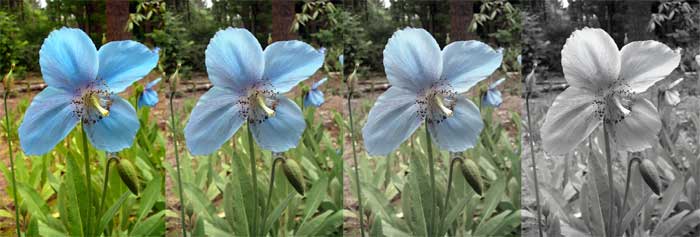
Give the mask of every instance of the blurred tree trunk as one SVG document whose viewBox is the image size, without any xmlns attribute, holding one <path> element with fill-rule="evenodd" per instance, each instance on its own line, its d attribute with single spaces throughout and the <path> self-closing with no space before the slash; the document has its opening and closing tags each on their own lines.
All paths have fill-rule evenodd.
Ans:
<svg viewBox="0 0 700 237">
<path fill-rule="evenodd" d="M 478 39 L 478 36 L 473 32 L 469 32 L 467 29 L 473 18 L 474 10 L 474 2 L 470 0 L 450 0 L 450 27 L 451 25 L 450 34 L 451 41 L 460 41 Z"/>
<path fill-rule="evenodd" d="M 86 12 L 86 19 L 85 17 L 86 23 L 87 33 L 94 36 L 101 38 L 103 31 L 99 12 L 101 12 L 98 5 L 100 3 L 97 1 L 87 1 L 85 6 Z"/>
<path fill-rule="evenodd" d="M 272 0 L 272 41 L 279 41 L 295 39 L 295 34 L 291 30 L 292 23 L 294 19 L 295 10 L 294 6 L 294 2 L 291 0 Z"/>
<path fill-rule="evenodd" d="M 652 39 L 653 35 L 650 31 L 647 30 L 647 25 L 651 18 L 652 10 L 652 1 L 644 1 L 626 0 L 627 7 L 625 17 L 624 19 L 625 23 L 625 31 L 627 34 L 627 38 L 628 42 L 635 41 Z"/>
<path fill-rule="evenodd" d="M 131 38 L 131 33 L 125 30 L 129 16 L 129 2 L 126 0 L 106 0 L 106 9 L 107 33 L 106 35 L 107 41 L 126 40 Z"/>
</svg>

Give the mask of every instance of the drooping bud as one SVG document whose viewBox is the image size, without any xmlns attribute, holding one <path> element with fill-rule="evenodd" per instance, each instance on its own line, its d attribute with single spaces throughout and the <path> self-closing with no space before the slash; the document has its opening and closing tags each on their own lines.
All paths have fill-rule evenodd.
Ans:
<svg viewBox="0 0 700 237">
<path fill-rule="evenodd" d="M 128 188 L 134 195 L 138 195 L 140 187 L 139 182 L 138 174 L 136 169 L 130 161 L 126 159 L 120 159 L 117 165 L 117 170 L 119 175 L 121 179 Z"/>
<path fill-rule="evenodd" d="M 282 163 L 283 171 L 287 179 L 294 188 L 299 194 L 303 196 L 304 194 L 305 185 L 303 175 L 301 168 L 295 160 L 291 159 L 287 159 Z"/>
<path fill-rule="evenodd" d="M 466 180 L 472 188 L 477 194 L 482 195 L 483 187 L 483 183 L 479 167 L 472 159 L 464 159 L 461 163 L 460 168 L 462 174 Z"/>
<path fill-rule="evenodd" d="M 643 159 L 639 165 L 639 170 L 642 176 L 644 181 L 655 194 L 660 195 L 661 193 L 661 188 L 660 177 L 656 165 L 648 159 Z"/>
</svg>

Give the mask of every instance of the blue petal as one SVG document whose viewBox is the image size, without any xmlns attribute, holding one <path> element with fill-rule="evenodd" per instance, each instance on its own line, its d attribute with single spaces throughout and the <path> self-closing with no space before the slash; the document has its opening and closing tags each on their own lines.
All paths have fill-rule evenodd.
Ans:
<svg viewBox="0 0 700 237">
<path fill-rule="evenodd" d="M 264 67 L 264 58 L 262 49 L 258 41 L 250 32 L 245 29 L 231 28 L 224 30 L 220 30 L 216 34 L 210 41 L 205 53 L 206 60 L 205 61 L 209 78 L 214 86 L 225 87 L 241 92 L 254 83 L 259 81 L 263 75 Z"/>
<path fill-rule="evenodd" d="M 202 155 L 209 154 L 215 151 L 233 135 L 240 127 L 245 120 L 240 114 L 240 106 L 236 103 L 240 97 L 237 93 L 230 89 L 222 87 L 215 86 L 201 97 L 192 111 L 184 131 L 187 147 L 193 155 Z"/>
<path fill-rule="evenodd" d="M 343 64 L 344 66 L 344 55 L 342 54 L 340 55 L 339 55 L 338 59 L 342 67 Z"/>
<path fill-rule="evenodd" d="M 421 29 L 405 28 L 407 29 L 396 31 L 388 41 L 383 53 L 385 57 L 383 61 L 388 80 L 392 86 L 402 87 L 412 91 L 417 92 L 430 87 L 439 79 L 443 68 L 441 53 L 439 46 L 435 40 L 427 31 Z"/>
<path fill-rule="evenodd" d="M 476 145 L 480 133 L 484 125 L 478 108 L 472 102 L 465 98 L 461 97 L 457 100 L 453 115 L 440 123 L 432 123 L 428 125 L 432 136 L 441 149 L 447 150 L 451 152 L 459 152 L 464 151 Z"/>
<path fill-rule="evenodd" d="M 310 106 L 317 107 L 321 106 L 324 102 L 324 94 L 322 91 L 318 90 L 313 90 L 313 89 L 305 96 L 304 101 L 304 106 Z"/>
<path fill-rule="evenodd" d="M 52 31 L 45 40 L 39 52 L 40 57 L 39 61 L 43 78 L 47 85 L 53 87 L 61 88 L 71 92 L 78 88 L 87 84 L 96 78 L 98 71 L 98 54 L 94 44 L 90 38 L 82 31 L 78 29 L 64 28 Z"/>
<path fill-rule="evenodd" d="M 277 97 L 279 103 L 275 110 L 275 115 L 260 123 L 251 123 L 251 130 L 257 143 L 261 148 L 275 152 L 283 152 L 296 147 L 306 126 L 301 109 L 291 100 L 282 96 Z"/>
<path fill-rule="evenodd" d="M 483 105 L 493 107 L 499 107 L 502 102 L 501 92 L 497 90 L 488 90 L 483 98 L 482 103 Z"/>
<path fill-rule="evenodd" d="M 138 107 L 146 106 L 151 107 L 155 106 L 159 100 L 157 92 L 151 89 L 145 89 L 139 98 L 138 103 Z"/>
<path fill-rule="evenodd" d="M 324 77 L 324 78 L 318 81 L 313 83 L 311 87 L 312 90 L 317 88 L 322 85 L 327 81 L 327 77 Z"/>
<path fill-rule="evenodd" d="M 442 77 L 449 81 L 452 86 L 459 94 L 467 91 L 478 82 L 485 79 L 500 67 L 502 59 L 502 53 L 479 41 L 458 41 L 450 44 L 443 49 L 442 56 L 444 65 Z"/>
<path fill-rule="evenodd" d="M 78 121 L 77 117 L 73 113 L 73 106 L 71 105 L 72 95 L 62 89 L 49 86 L 37 95 L 34 98 L 26 112 L 18 131 L 21 146 L 24 152 L 28 155 L 39 155 L 47 153 L 73 129 Z"/>
<path fill-rule="evenodd" d="M 276 92 L 281 93 L 285 93 L 289 91 L 300 82 L 308 78 L 316 72 L 323 64 L 324 58 L 324 54 L 316 50 L 312 46 L 300 41 L 293 40 L 291 41 L 280 41 L 273 43 L 266 48 L 264 52 L 265 62 L 265 67 L 264 78 L 269 79 L 274 87 Z"/>
<path fill-rule="evenodd" d="M 413 133 L 420 125 L 423 120 L 418 114 L 419 107 L 416 103 L 417 94 L 407 89 L 392 86 L 376 100 L 377 101 L 370 111 L 365 125 L 362 131 L 366 149 L 370 155 L 386 155 L 393 151 Z"/>
<path fill-rule="evenodd" d="M 157 53 L 151 50 L 143 44 L 130 40 L 124 41 L 113 41 L 106 44 L 101 47 L 98 52 L 99 56 L 99 70 L 98 77 L 105 80 L 110 91 L 114 93 L 119 93 L 123 91 L 134 82 L 139 80 L 145 76 L 156 66 L 159 57 Z"/>
<path fill-rule="evenodd" d="M 109 115 L 93 124 L 85 124 L 84 128 L 92 145 L 97 149 L 109 152 L 117 152 L 122 150 L 131 146 L 133 142 L 140 125 L 139 121 L 136 115 L 136 111 L 129 102 L 116 95 L 111 95 L 112 104 L 109 111 Z"/>
<path fill-rule="evenodd" d="M 505 78 L 502 78 L 492 83 L 488 86 L 488 89 L 492 90 L 494 89 L 505 81 Z"/>
<path fill-rule="evenodd" d="M 145 86 L 146 89 L 150 89 L 161 81 L 161 78 L 160 77 L 158 78 L 157 79 L 150 82 Z"/>
</svg>

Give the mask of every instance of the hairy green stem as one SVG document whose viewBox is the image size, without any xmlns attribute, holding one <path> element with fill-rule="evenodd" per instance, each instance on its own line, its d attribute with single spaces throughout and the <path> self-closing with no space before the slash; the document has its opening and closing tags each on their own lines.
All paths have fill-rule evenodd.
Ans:
<svg viewBox="0 0 700 237">
<path fill-rule="evenodd" d="M 614 206 L 614 193 L 613 195 L 614 189 L 612 169 L 613 162 L 611 153 L 610 148 L 610 136 L 609 131 L 610 129 L 607 124 L 604 123 L 603 130 L 605 138 L 605 151 L 607 159 L 607 174 L 609 186 L 609 202 L 610 206 L 608 211 L 607 230 L 607 236 L 611 236 L 615 233 L 613 224 Z"/>
<path fill-rule="evenodd" d="M 285 162 L 285 158 L 283 156 L 279 155 L 274 158 L 272 165 L 271 173 L 270 178 L 268 191 L 268 195 L 265 207 L 263 210 L 263 215 L 266 215 L 269 210 L 269 209 L 271 202 L 272 195 L 275 177 L 276 165 L 278 162 Z"/>
<path fill-rule="evenodd" d="M 183 195 L 183 190 L 181 174 L 181 169 L 180 165 L 179 156 L 177 131 L 177 123 L 175 119 L 174 108 L 173 103 L 173 99 L 175 96 L 175 91 L 173 90 L 170 94 L 169 103 L 171 118 L 171 127 L 173 140 L 174 150 L 175 159 L 177 172 L 178 192 L 180 204 L 180 217 L 181 215 L 180 221 L 183 237 L 187 237 L 185 218 L 186 218 L 185 211 L 185 205 Z"/>
<path fill-rule="evenodd" d="M 252 179 L 253 190 L 254 200 L 253 206 L 256 213 L 258 209 L 257 184 L 257 172 L 255 158 L 255 151 L 253 139 L 251 128 L 251 124 L 248 122 L 247 128 L 249 151 L 250 164 Z M 258 229 L 257 221 L 258 217 L 254 217 L 252 221 L 253 235 L 257 235 L 257 227 Z"/>
<path fill-rule="evenodd" d="M 17 196 L 17 191 L 15 170 L 12 145 L 12 140 L 10 136 L 11 132 L 11 126 L 9 116 L 9 112 L 7 104 L 7 100 L 9 96 L 9 89 L 5 88 L 4 98 L 3 99 L 4 105 L 5 117 L 7 136 L 9 155 L 11 169 L 12 181 L 13 199 L 15 206 L 15 225 L 16 231 L 18 236 L 21 236 L 20 224 L 19 219 L 20 218 L 19 213 L 19 204 Z"/>
<path fill-rule="evenodd" d="M 462 163 L 463 162 L 463 158 L 459 156 L 454 156 L 451 160 L 449 169 L 447 187 L 447 191 L 444 204 L 446 210 L 448 205 L 452 189 L 453 171 L 454 165 L 458 162 Z M 440 228 L 447 228 L 443 226 L 442 225 L 447 225 L 451 223 L 443 223 Z M 444 220 L 444 216 L 439 217 L 443 220 Z"/>
<path fill-rule="evenodd" d="M 84 159 L 84 166 L 86 175 L 87 197 L 87 205 L 88 207 L 86 223 L 87 223 L 87 236 L 91 235 L 91 230 L 92 224 L 91 220 L 92 212 L 92 199 L 91 178 L 90 163 L 89 159 L 87 135 L 84 127 L 81 127 L 82 135 L 82 140 Z"/>
<path fill-rule="evenodd" d="M 437 208 L 439 212 L 440 204 L 436 199 L 436 195 L 437 189 L 436 189 L 434 169 L 435 169 L 434 160 L 432 152 L 432 142 L 427 120 L 426 118 L 425 126 L 426 138 L 426 142 L 428 161 L 431 189 L 431 194 L 433 202 L 437 203 Z M 430 221 L 429 236 L 433 236 L 437 234 L 437 230 L 436 225 L 438 225 L 435 219 L 435 211 L 434 209 L 430 211 Z"/>
<path fill-rule="evenodd" d="M 364 214 L 362 202 L 362 194 L 360 181 L 359 174 L 359 164 L 356 153 L 356 145 L 354 131 L 354 125 L 352 107 L 351 98 L 352 100 L 352 90 L 349 84 L 348 86 L 347 107 L 348 108 L 350 131 L 350 136 L 352 147 L 353 159 L 355 167 L 354 171 L 355 173 L 355 182 L 357 187 L 358 205 L 359 217 L 361 236 L 363 237 L 365 236 L 363 218 Z"/>
<path fill-rule="evenodd" d="M 98 212 L 102 212 L 103 208 L 104 208 L 104 204 L 106 197 L 107 188 L 109 179 L 110 163 L 111 165 L 112 161 L 118 162 L 119 161 L 117 157 L 110 155 L 112 154 L 107 153 L 108 158 L 107 159 L 103 184 L 102 195 L 100 203 L 98 210 Z"/>
<path fill-rule="evenodd" d="M 541 211 L 539 190 L 539 186 L 538 179 L 536 162 L 534 146 L 534 140 L 532 134 L 532 129 L 530 105 L 529 100 L 530 95 L 528 91 L 525 102 L 526 106 L 526 110 L 528 123 L 528 127 L 530 151 L 533 169 L 533 173 L 535 193 L 536 204 L 537 214 L 537 221 L 538 233 L 539 237 L 543 237 L 541 217 L 542 216 Z"/>
<path fill-rule="evenodd" d="M 626 178 L 625 191 L 624 193 L 623 204 L 620 208 L 618 212 L 618 225 L 621 229 L 620 228 L 620 232 L 625 232 L 626 228 L 622 226 L 623 216 L 623 210 L 627 204 L 627 200 L 629 188 L 631 172 L 632 165 L 636 162 L 638 163 L 636 164 L 641 164 L 641 159 L 637 157 L 633 157 L 628 163 L 627 173 Z"/>
</svg>

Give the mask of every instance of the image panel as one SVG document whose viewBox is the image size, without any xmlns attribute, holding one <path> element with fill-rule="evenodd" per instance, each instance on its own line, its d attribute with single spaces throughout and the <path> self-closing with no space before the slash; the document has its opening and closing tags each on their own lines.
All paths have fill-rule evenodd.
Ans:
<svg viewBox="0 0 700 237">
<path fill-rule="evenodd" d="M 345 129 L 345 209 L 349 211 L 345 218 L 343 233 L 347 236 L 520 236 L 520 196 L 520 133 L 522 97 L 519 56 L 520 52 L 521 18 L 518 1 L 437 1 L 370 0 L 366 1 L 344 1 L 345 26 L 343 75 L 348 86 L 343 91 L 348 125 Z"/>
<path fill-rule="evenodd" d="M 166 1 L 165 12 L 154 13 L 151 24 L 163 27 L 144 35 L 143 41 L 154 41 L 166 58 L 161 62 L 163 78 L 167 82 L 163 88 L 164 100 L 168 108 L 165 135 L 173 139 L 168 150 L 168 162 L 165 167 L 169 180 L 167 192 L 169 213 L 166 236 L 179 236 L 338 236 L 342 234 L 343 202 L 342 162 L 344 118 L 340 113 L 343 109 L 339 57 L 342 53 L 341 22 L 333 20 L 339 13 L 341 1 Z"/>
<path fill-rule="evenodd" d="M 165 172 L 167 140 L 163 132 L 164 123 L 159 115 L 166 105 L 145 98 L 160 88 L 148 86 L 160 76 L 157 67 L 159 60 L 158 46 L 151 42 L 139 41 L 142 34 L 132 27 L 126 28 L 130 13 L 141 7 L 139 2 L 89 1 L 2 1 L 0 7 L 0 67 L 3 101 L 0 151 L 0 198 L 0 235 L 15 236 L 98 236 L 102 235 L 161 236 L 165 234 Z"/>
<path fill-rule="evenodd" d="M 698 72 L 700 65 L 700 2 L 692 0 L 666 1 L 530 1 L 523 4 L 522 40 L 525 108 L 524 112 L 522 192 L 522 234 L 526 236 L 698 236 L 700 223 L 697 218 L 700 202 L 697 182 L 700 177 L 699 141 Z"/>
</svg>

